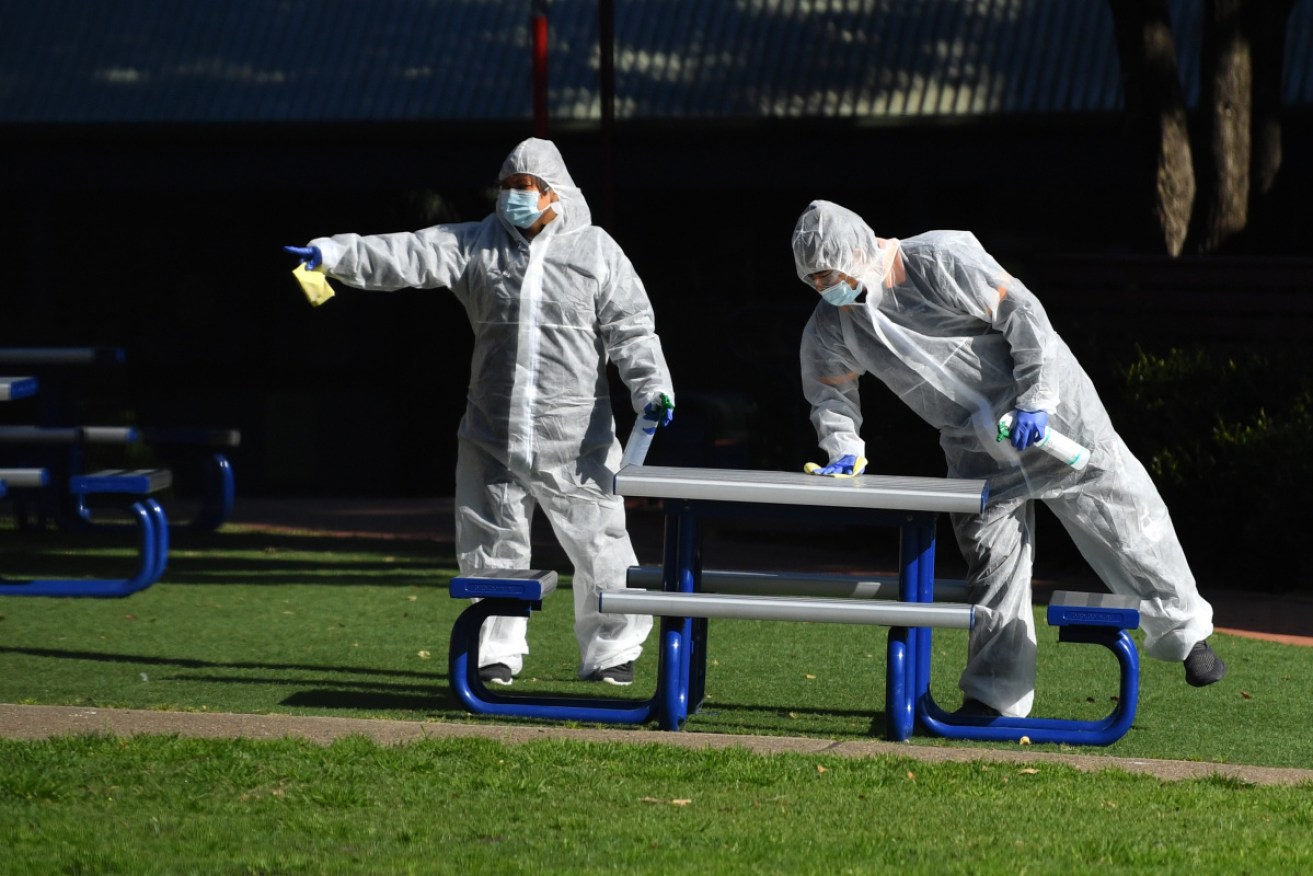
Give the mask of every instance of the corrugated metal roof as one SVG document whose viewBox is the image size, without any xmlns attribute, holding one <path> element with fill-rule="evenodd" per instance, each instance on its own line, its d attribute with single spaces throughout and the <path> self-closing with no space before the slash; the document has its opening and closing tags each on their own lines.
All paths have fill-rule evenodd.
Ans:
<svg viewBox="0 0 1313 876">
<path fill-rule="evenodd" d="M 528 0 L 213 0 L 198 4 L 159 0 L 0 0 L 6 26 L 0 34 L 0 123 L 522 120 L 532 115 Z M 1113 111 L 1121 107 L 1118 64 L 1107 3 L 1075 0 L 615 0 L 616 117 L 621 119 L 908 118 Z M 597 0 L 551 0 L 549 7 L 549 111 L 555 120 L 599 119 Z M 1286 102 L 1313 105 L 1313 0 L 1298 0 L 1288 29 Z M 1189 99 L 1197 95 L 1197 51 L 1202 29 L 1197 1 L 1173 0 L 1179 55 Z"/>
</svg>

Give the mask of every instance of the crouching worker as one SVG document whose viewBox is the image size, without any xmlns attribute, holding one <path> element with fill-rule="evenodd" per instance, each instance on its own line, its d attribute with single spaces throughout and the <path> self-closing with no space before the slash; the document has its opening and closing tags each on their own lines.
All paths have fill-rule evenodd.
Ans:
<svg viewBox="0 0 1313 876">
<path fill-rule="evenodd" d="M 1200 595 L 1168 513 L 1150 477 L 1114 429 L 1090 379 L 1050 323 L 1038 299 L 1018 279 L 1009 275 L 969 232 L 933 231 L 902 240 L 878 238 L 859 215 L 827 201 L 811 202 L 793 231 L 792 248 L 798 277 L 820 298 L 804 331 L 801 347 L 802 380 L 821 447 L 830 463 L 808 468 L 818 475 L 857 475 L 865 464 L 858 377 L 869 371 L 939 433 L 950 477 L 989 480 L 991 492 L 982 515 L 952 515 L 956 537 L 967 564 L 970 599 L 983 609 L 971 634 L 967 666 L 961 676 L 962 714 L 1027 716 L 1033 704 L 1036 653 L 1031 587 L 1036 499 L 1054 511 L 1091 567 L 1112 592 L 1139 598 L 1146 654 L 1156 659 L 1183 662 L 1186 682 L 1201 687 L 1224 679 L 1227 669 L 1205 641 L 1213 631 L 1211 607 Z M 1079 471 L 1033 447 L 1050 427 L 1092 449 L 1089 463 Z M 1010 442 L 1000 444 L 998 422 L 1009 413 L 1013 418 Z"/>
</svg>

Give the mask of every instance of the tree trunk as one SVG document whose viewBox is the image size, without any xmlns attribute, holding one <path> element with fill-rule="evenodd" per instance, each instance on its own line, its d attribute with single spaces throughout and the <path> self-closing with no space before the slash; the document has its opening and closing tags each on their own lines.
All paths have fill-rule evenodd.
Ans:
<svg viewBox="0 0 1313 876">
<path fill-rule="evenodd" d="M 1252 70 L 1251 17 L 1245 14 L 1245 0 L 1209 0 L 1206 9 L 1201 62 L 1200 105 L 1203 147 L 1199 152 L 1195 166 L 1200 192 L 1191 221 L 1187 248 L 1194 253 L 1212 253 L 1230 244 L 1246 228 L 1250 193 Z"/>
<path fill-rule="evenodd" d="M 1129 235 L 1136 248 L 1179 256 L 1184 244 L 1195 194 L 1195 178 L 1192 164 L 1186 105 L 1177 67 L 1176 52 L 1166 0 L 1109 0 L 1121 67 L 1125 104 L 1125 139 L 1130 183 L 1136 199 Z"/>
</svg>

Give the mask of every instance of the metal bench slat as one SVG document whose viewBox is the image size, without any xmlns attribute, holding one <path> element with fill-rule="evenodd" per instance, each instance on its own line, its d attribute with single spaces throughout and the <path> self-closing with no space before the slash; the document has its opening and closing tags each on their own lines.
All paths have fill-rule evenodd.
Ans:
<svg viewBox="0 0 1313 876">
<path fill-rule="evenodd" d="M 900 596 L 898 578 L 797 572 L 791 571 L 781 572 L 703 569 L 701 573 L 701 592 L 711 593 L 772 596 L 824 597 L 897 600 Z M 635 566 L 627 569 L 627 585 L 633 589 L 661 590 L 663 570 L 655 566 Z M 937 602 L 967 602 L 967 589 L 965 581 L 958 579 L 936 579 L 934 583 L 934 594 Z"/>
<path fill-rule="evenodd" d="M 1047 609 L 1047 621 L 1050 626 L 1097 626 L 1121 629 L 1138 629 L 1140 618 L 1139 601 L 1136 597 L 1107 593 L 1098 593 L 1067 591 L 1054 591 Z"/>
<path fill-rule="evenodd" d="M 119 493 L 146 495 L 166 489 L 172 485 L 172 472 L 168 469 L 118 470 L 110 469 L 70 478 L 70 492 L 81 495 Z"/>
<path fill-rule="evenodd" d="M 558 580 L 557 572 L 549 570 L 483 569 L 452 578 L 449 587 L 450 595 L 454 598 L 491 598 L 514 599 L 535 602 L 543 600 L 555 590 Z"/>
<path fill-rule="evenodd" d="M 890 626 L 971 629 L 974 606 L 963 604 L 888 602 L 851 599 L 815 599 L 732 595 L 703 593 L 675 593 L 619 590 L 603 591 L 598 599 L 601 612 L 678 617 L 726 618 L 859 624 L 877 624 Z"/>
<path fill-rule="evenodd" d="M 614 492 L 622 496 L 808 506 L 822 506 L 910 511 L 981 513 L 988 494 L 988 482 L 981 480 L 919 477 L 868 475 L 846 479 L 826 478 L 800 472 L 761 471 L 643 466 L 628 466 L 615 475 Z"/>
<path fill-rule="evenodd" d="M 36 395 L 38 385 L 37 377 L 5 377 L 0 379 L 0 400 L 16 400 Z"/>
<path fill-rule="evenodd" d="M 138 441 L 138 433 L 135 427 L 100 426 L 48 427 L 25 425 L 0 425 L 0 443 L 31 444 L 73 444 L 84 443 L 129 444 Z"/>
<path fill-rule="evenodd" d="M 9 488 L 29 488 L 46 486 L 49 481 L 48 470 L 41 468 L 5 468 L 0 470 L 0 481 L 4 482 Z"/>
</svg>

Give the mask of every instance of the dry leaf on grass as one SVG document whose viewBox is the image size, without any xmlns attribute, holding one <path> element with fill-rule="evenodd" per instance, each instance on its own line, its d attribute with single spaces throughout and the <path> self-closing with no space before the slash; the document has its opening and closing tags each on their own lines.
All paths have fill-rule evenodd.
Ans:
<svg viewBox="0 0 1313 876">
<path fill-rule="evenodd" d="M 692 800 L 687 798 L 667 800 L 655 797 L 641 797 L 638 801 L 645 803 L 681 806 L 685 806 L 691 804 Z"/>
</svg>

